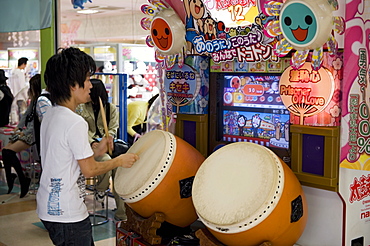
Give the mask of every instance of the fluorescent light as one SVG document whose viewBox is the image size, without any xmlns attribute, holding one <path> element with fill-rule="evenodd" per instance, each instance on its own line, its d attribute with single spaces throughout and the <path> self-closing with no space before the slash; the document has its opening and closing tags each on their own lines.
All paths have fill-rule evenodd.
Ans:
<svg viewBox="0 0 370 246">
<path fill-rule="evenodd" d="M 86 9 L 81 10 L 77 11 L 77 13 L 84 14 L 93 14 L 99 12 L 98 10 Z"/>
</svg>

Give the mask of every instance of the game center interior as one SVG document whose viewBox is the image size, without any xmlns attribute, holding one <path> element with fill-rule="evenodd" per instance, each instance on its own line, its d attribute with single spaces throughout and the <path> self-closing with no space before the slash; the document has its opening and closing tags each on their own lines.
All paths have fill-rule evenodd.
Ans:
<svg viewBox="0 0 370 246">
<path fill-rule="evenodd" d="M 277 246 L 370 246 L 370 95 L 369 83 L 370 33 L 370 1 L 361 0 L 143 0 L 137 9 L 142 14 L 134 28 L 145 32 L 143 44 L 91 44 L 74 42 L 75 36 L 63 36 L 62 43 L 53 33 L 58 33 L 57 0 L 45 0 L 49 5 L 50 26 L 41 28 L 40 48 L 27 48 L 30 65 L 42 74 L 46 67 L 46 61 L 61 47 L 76 47 L 94 58 L 97 67 L 103 68 L 91 76 L 104 82 L 110 102 L 119 110 L 119 132 L 117 138 L 128 141 L 128 104 L 137 101 L 148 101 L 153 95 L 160 94 L 145 118 L 146 130 L 129 148 L 127 153 L 137 153 L 141 158 L 130 168 L 118 168 L 102 203 L 95 199 L 96 178 L 86 181 L 86 206 L 90 216 L 95 245 L 124 245 Z M 23 198 L 19 198 L 20 184 L 16 179 L 13 191 L 8 195 L 4 166 L 0 167 L 0 245 L 52 245 L 47 232 L 36 215 L 36 196 L 43 164 L 33 161 L 31 148 L 17 154 L 25 173 L 31 178 L 30 192 Z M 10 79 L 20 47 L 3 50 L 0 44 L 0 67 Z M 115 191 L 124 202 L 127 219 L 115 219 L 114 214 L 117 208 L 113 192 L 113 182 Z M 0 149 L 7 145 L 16 125 L 0 127 Z M 84 1 L 67 1 L 70 9 L 87 9 L 99 0 Z M 133 94 L 132 79 L 140 74 L 148 83 Z M 152 119 L 158 122 L 154 127 L 149 127 Z M 0 26 L 0 34 L 5 32 Z"/>
</svg>

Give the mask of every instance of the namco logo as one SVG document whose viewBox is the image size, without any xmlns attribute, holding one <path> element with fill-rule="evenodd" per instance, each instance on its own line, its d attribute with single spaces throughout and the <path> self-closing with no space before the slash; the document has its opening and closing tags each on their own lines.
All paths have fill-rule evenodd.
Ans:
<svg viewBox="0 0 370 246">
<path fill-rule="evenodd" d="M 366 212 L 361 213 L 360 217 L 362 217 L 359 219 L 365 219 L 370 217 L 370 211 L 366 211 Z"/>
<path fill-rule="evenodd" d="M 359 178 L 355 177 L 353 182 L 350 186 L 349 188 L 350 190 L 350 195 L 349 199 L 350 203 L 352 203 L 356 201 L 360 201 L 370 195 L 370 174 L 366 176 L 364 175 L 363 175 L 358 179 Z M 369 213 L 368 218 L 370 215 Z"/>
</svg>

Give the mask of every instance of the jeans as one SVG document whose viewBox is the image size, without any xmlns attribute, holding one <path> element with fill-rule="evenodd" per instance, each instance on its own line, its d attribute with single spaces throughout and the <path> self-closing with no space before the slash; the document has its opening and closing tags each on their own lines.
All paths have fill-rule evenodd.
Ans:
<svg viewBox="0 0 370 246">
<path fill-rule="evenodd" d="M 91 222 L 89 217 L 88 217 L 82 221 L 73 223 L 69 223 L 51 222 L 41 220 L 45 227 L 48 231 L 51 239 L 54 245 L 63 246 L 94 246 L 94 241 L 92 235 L 92 229 Z"/>
</svg>

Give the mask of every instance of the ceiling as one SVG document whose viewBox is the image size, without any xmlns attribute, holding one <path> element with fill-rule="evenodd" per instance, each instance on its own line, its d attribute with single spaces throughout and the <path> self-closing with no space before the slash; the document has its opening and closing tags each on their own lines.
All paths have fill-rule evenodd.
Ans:
<svg viewBox="0 0 370 246">
<path fill-rule="evenodd" d="M 91 2 L 87 1 L 84 5 L 83 3 L 84 9 L 89 9 L 98 10 L 99 12 L 93 15 L 97 17 L 105 16 L 110 15 L 115 15 L 130 14 L 133 12 L 140 12 L 140 6 L 145 3 L 149 2 L 146 0 L 91 0 Z M 71 0 L 59 0 L 61 12 L 61 16 L 63 19 L 67 18 L 79 19 L 87 17 L 83 14 L 76 13 L 79 10 L 81 10 L 81 8 L 74 9 L 71 3 Z"/>
<path fill-rule="evenodd" d="M 98 10 L 99 12 L 89 15 L 77 13 L 81 8 L 74 9 L 71 3 L 71 0 L 59 0 L 59 20 L 62 26 L 62 40 L 69 39 L 68 42 L 79 43 L 119 43 L 134 43 L 141 44 L 145 43 L 145 38 L 148 34 L 148 31 L 143 30 L 140 25 L 140 20 L 145 16 L 140 10 L 140 6 L 149 2 L 146 0 L 91 0 L 92 2 L 87 1 L 84 5 L 84 9 Z"/>
</svg>

